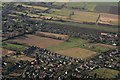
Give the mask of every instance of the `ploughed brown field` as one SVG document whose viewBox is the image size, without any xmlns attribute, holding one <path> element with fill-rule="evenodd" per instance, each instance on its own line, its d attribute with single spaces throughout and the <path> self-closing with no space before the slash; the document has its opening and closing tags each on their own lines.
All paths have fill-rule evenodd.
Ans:
<svg viewBox="0 0 120 80">
<path fill-rule="evenodd" d="M 6 49 L 2 49 L 2 55 L 11 55 L 15 53 L 16 52 Z"/>
<path fill-rule="evenodd" d="M 33 46 L 33 45 L 39 47 L 44 48 L 55 45 L 56 44 L 63 42 L 63 40 L 59 40 L 50 38 L 42 37 L 34 35 L 29 35 L 31 34 L 27 35 L 11 40 L 12 41 L 14 41 L 19 43 L 28 45 Z M 10 41 L 10 40 L 9 39 L 9 41 Z"/>
<path fill-rule="evenodd" d="M 38 32 L 40 31 L 36 32 L 36 34 L 37 36 L 46 37 L 57 39 L 60 38 L 58 39 L 65 40 L 66 40 L 70 37 L 67 35 L 57 34 L 45 32 Z"/>
<path fill-rule="evenodd" d="M 117 26 L 118 22 L 118 15 L 110 14 L 106 13 L 102 13 L 100 14 L 101 16 L 99 21 L 100 23 L 111 24 L 116 24 Z"/>
</svg>

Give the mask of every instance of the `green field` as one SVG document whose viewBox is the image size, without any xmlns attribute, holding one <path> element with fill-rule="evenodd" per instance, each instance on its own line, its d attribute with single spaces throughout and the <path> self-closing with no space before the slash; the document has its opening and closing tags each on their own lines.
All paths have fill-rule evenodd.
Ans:
<svg viewBox="0 0 120 80">
<path fill-rule="evenodd" d="M 61 43 L 47 48 L 49 50 L 54 51 L 60 54 L 72 57 L 77 58 L 85 59 L 94 56 L 92 55 L 96 55 L 96 52 L 81 48 L 83 44 L 87 43 L 87 40 L 85 40 L 78 38 L 71 38 L 70 41 Z"/>
<path fill-rule="evenodd" d="M 59 15 L 68 17 L 71 12 L 73 12 L 73 10 L 62 8 L 64 9 L 51 9 L 52 13 L 51 14 L 55 15 Z"/>
<path fill-rule="evenodd" d="M 81 48 L 93 51 L 98 52 L 102 52 L 107 51 L 111 48 L 99 46 L 93 44 L 89 44 L 87 40 L 82 39 L 78 38 L 72 38 L 67 42 L 63 42 L 53 46 L 48 47 L 47 49 L 54 51 L 60 51 L 72 48 Z"/>
<path fill-rule="evenodd" d="M 94 11 L 103 12 L 109 12 L 111 6 L 110 6 L 106 4 L 107 5 L 101 4 L 99 4 L 95 7 Z"/>
<path fill-rule="evenodd" d="M 90 12 L 78 11 L 74 11 L 74 15 L 72 15 L 72 17 L 73 21 L 82 22 L 94 22 L 95 23 L 97 19 L 99 14 L 97 13 Z"/>
<path fill-rule="evenodd" d="M 71 20 L 70 21 L 73 20 L 71 21 L 80 22 L 96 22 L 96 21 L 98 17 L 98 13 L 88 12 L 81 11 L 70 9 L 62 8 L 64 9 L 49 9 L 52 11 L 49 13 L 39 13 L 41 14 L 45 17 L 53 17 L 59 19 L 68 20 L 69 21 L 69 20 L 68 17 L 69 19 L 69 14 L 71 14 L 74 10 L 74 15 L 71 16 Z M 72 22 L 65 22 L 51 21 L 46 21 L 52 23 L 53 23 L 57 24 L 55 23 L 65 25 L 78 27 L 90 29 L 94 29 L 106 31 L 113 32 L 118 32 L 118 28 L 116 27 L 105 26 L 95 25 L 81 24 Z M 38 17 L 38 20 L 40 16 L 37 14 L 30 14 L 29 12 L 28 16 L 31 16 Z M 84 3 L 83 4 L 81 3 L 70 3 L 71 5 L 74 4 L 75 5 L 76 4 L 77 5 L 79 4 L 83 5 Z M 102 3 L 100 4 L 101 3 L 96 3 L 96 5 L 97 5 L 101 8 Z M 91 6 L 94 4 L 92 3 L 89 4 Z M 87 6 L 88 4 L 89 3 L 85 3 Z M 37 8 L 39 7 L 41 6 L 37 6 Z M 66 5 L 69 4 L 68 2 Z M 107 5 L 109 5 L 108 3 Z M 13 16 L 12 14 L 11 16 Z M 37 19 L 36 17 L 35 19 Z"/>
<path fill-rule="evenodd" d="M 105 26 L 97 25 L 82 24 L 81 24 L 73 22 L 65 22 L 51 21 L 47 21 L 45 22 L 51 23 L 60 24 L 70 26 L 80 27 L 83 28 L 94 29 L 106 31 L 113 32 L 118 32 L 118 28 L 116 27 Z M 76 10 L 75 15 L 72 16 L 72 18 L 74 21 L 77 20 L 76 22 L 82 22 L 80 21 L 89 22 L 95 22 L 98 16 L 98 14 L 94 13 L 83 12 L 77 11 L 79 12 L 78 14 Z M 50 14 L 46 13 L 40 13 L 46 17 L 55 17 L 61 19 L 67 19 L 68 18 L 68 14 L 72 12 L 73 11 L 66 10 L 62 10 L 66 13 L 62 13 L 62 11 L 58 11 L 60 10 L 56 11 L 55 12 Z M 32 16 L 34 16 L 33 14 Z M 36 14 L 35 16 L 37 16 Z M 36 17 L 35 19 L 37 19 Z M 85 16 L 86 15 L 88 16 Z"/>
<path fill-rule="evenodd" d="M 65 42 L 52 46 L 48 47 L 47 49 L 54 51 L 57 51 L 71 48 L 76 47 L 78 47 L 83 44 L 87 42 L 87 41 L 82 39 L 76 38 L 71 38 L 69 42 Z"/>
<path fill-rule="evenodd" d="M 70 2 L 66 4 L 66 7 L 73 8 L 71 7 L 76 8 L 82 8 L 93 11 L 96 5 L 92 3 L 80 2 Z"/>
<path fill-rule="evenodd" d="M 24 51 L 27 46 L 23 45 L 13 44 L 3 42 L 2 44 L 2 48 L 9 49 L 10 50 L 23 51 Z"/>
<path fill-rule="evenodd" d="M 48 47 L 47 49 L 63 55 L 70 56 L 70 57 L 79 58 L 83 60 L 85 60 L 93 57 L 98 54 L 102 52 L 108 51 L 110 48 L 108 47 L 103 47 L 98 45 L 92 44 L 91 44 L 86 40 L 78 38 L 71 38 L 68 42 L 64 42 L 57 44 L 53 46 Z"/>
<path fill-rule="evenodd" d="M 77 58 L 84 60 L 94 57 L 96 54 L 96 52 L 85 49 L 78 47 L 73 47 L 75 48 L 71 48 L 58 51 L 54 51 L 60 54 L 72 57 Z"/>
<path fill-rule="evenodd" d="M 69 8 L 73 8 L 71 7 L 76 8 L 84 8 L 85 10 L 94 11 L 101 11 L 101 9 L 103 9 L 102 12 L 104 12 L 106 10 L 104 9 L 109 10 L 110 7 L 113 6 L 117 6 L 119 5 L 115 2 L 70 2 L 65 5 L 65 6 Z M 97 9 L 96 10 L 96 8 L 97 8 Z"/>
<path fill-rule="evenodd" d="M 98 17 L 98 13 L 88 12 L 83 11 L 79 11 L 74 9 L 63 8 L 61 9 L 50 9 L 50 13 L 52 17 L 54 17 L 57 16 L 55 17 L 60 16 L 67 17 L 69 20 L 69 18 L 74 22 L 84 22 L 82 21 L 87 22 L 96 22 L 96 21 Z M 71 15 L 71 19 L 70 17 L 70 14 L 72 14 L 73 13 L 75 14 Z M 55 16 L 53 16 L 53 15 L 54 15 Z"/>
<path fill-rule="evenodd" d="M 80 47 L 84 48 L 89 49 L 89 50 L 101 53 L 101 52 L 105 52 L 111 49 L 112 49 L 114 48 L 104 47 L 100 46 L 93 43 L 94 44 L 88 43 L 87 44 L 83 44 L 85 45 Z"/>
<path fill-rule="evenodd" d="M 104 78 L 115 78 L 115 76 L 119 73 L 120 73 L 119 71 L 105 68 L 100 68 L 98 69 L 97 69 L 89 73 L 91 75 L 95 75 L 93 74 L 97 73 L 97 77 Z"/>
<path fill-rule="evenodd" d="M 48 13 L 44 14 L 46 13 L 41 13 L 45 16 L 54 17 L 58 17 L 62 19 L 65 20 L 65 18 L 69 20 L 72 20 L 74 22 L 96 22 L 96 21 L 98 17 L 98 13 L 89 12 L 81 11 L 70 9 L 62 8 L 64 9 L 51 9 L 49 15 Z M 71 19 L 70 17 L 70 14 L 72 14 L 73 13 L 75 14 L 71 15 Z M 61 16 L 62 17 L 60 17 L 60 16 Z"/>
<path fill-rule="evenodd" d="M 53 5 L 61 6 L 66 3 L 64 2 L 54 2 Z"/>
</svg>

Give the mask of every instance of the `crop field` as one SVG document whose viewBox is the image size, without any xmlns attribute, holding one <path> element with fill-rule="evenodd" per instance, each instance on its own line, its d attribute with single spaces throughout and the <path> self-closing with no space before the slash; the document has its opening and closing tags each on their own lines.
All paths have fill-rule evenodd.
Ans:
<svg viewBox="0 0 120 80">
<path fill-rule="evenodd" d="M 2 6 L 3 17 L 2 21 L 3 27 L 1 30 L 2 35 L 0 35 L 2 37 L 2 42 L 0 42 L 0 49 L 1 53 L 0 55 L 0 59 L 2 59 L 2 67 L 0 70 L 3 74 L 3 79 L 11 78 L 23 80 L 24 79 L 56 80 L 56 79 L 63 80 L 63 79 L 68 80 L 73 80 L 85 78 L 93 78 L 108 79 L 115 78 L 115 80 L 119 77 L 120 71 L 119 54 L 118 45 L 118 19 L 119 15 L 117 13 L 118 3 L 104 2 L 66 2 L 62 2 L 63 0 L 60 2 L 24 2 L 13 2 L 7 3 Z"/>
<path fill-rule="evenodd" d="M 51 9 L 51 14 L 57 15 L 66 16 L 68 17 L 71 12 L 73 12 L 73 10 L 62 8 L 64 9 Z"/>
<path fill-rule="evenodd" d="M 94 73 L 98 73 L 97 74 L 98 77 L 107 78 L 115 78 L 115 76 L 119 73 L 120 73 L 119 71 L 105 68 L 99 68 L 101 69 L 97 69 L 91 72 L 90 71 L 90 75 L 94 75 Z"/>
<path fill-rule="evenodd" d="M 38 47 L 44 48 L 50 46 L 63 42 L 62 40 L 58 40 L 49 38 L 42 37 L 33 35 L 26 35 L 12 40 L 13 41 L 24 44 L 28 45 L 32 45 L 30 46 L 34 45 Z"/>
<path fill-rule="evenodd" d="M 12 44 L 4 42 L 3 41 L 2 46 L 4 49 L 13 50 L 20 51 L 24 51 L 27 46 L 25 45 Z"/>
<path fill-rule="evenodd" d="M 110 14 L 105 13 L 101 13 L 100 16 L 99 24 L 100 23 L 104 23 L 109 24 L 118 25 L 118 15 Z"/>
<path fill-rule="evenodd" d="M 96 22 L 96 21 L 98 17 L 98 13 L 88 12 L 81 11 L 69 9 L 64 8 L 62 9 L 51 9 L 50 15 L 51 14 L 52 15 L 56 15 L 56 17 L 63 16 L 67 18 L 68 20 L 70 17 L 69 18 L 70 14 L 74 13 L 74 15 L 71 15 L 71 20 L 74 22 Z M 64 19 L 64 18 L 63 17 L 63 19 Z"/>
<path fill-rule="evenodd" d="M 47 49 L 58 53 L 64 55 L 72 57 L 84 59 L 89 57 L 96 54 L 95 53 L 95 52 L 88 50 L 80 48 L 80 46 L 81 46 L 87 42 L 87 41 L 82 39 L 72 38 L 72 40 L 71 38 L 69 42 L 65 42 L 52 46 L 48 47 Z M 88 54 L 87 53 L 88 56 L 85 55 L 86 51 Z"/>
<path fill-rule="evenodd" d="M 62 5 L 64 4 L 65 6 L 65 7 L 61 9 L 55 9 L 53 8 L 49 10 L 49 13 L 39 13 L 43 15 L 42 16 L 41 18 L 53 17 L 53 19 L 59 19 L 57 20 L 62 19 L 67 21 L 80 22 L 96 22 L 97 19 L 100 11 L 102 13 L 104 12 L 107 13 L 111 12 L 112 8 L 111 10 L 112 6 L 114 9 L 114 5 L 116 8 L 117 4 L 115 3 L 108 3 L 107 5 L 103 3 L 88 3 L 90 4 L 86 3 L 78 3 L 74 2 L 76 3 L 61 3 Z M 99 18 L 102 19 L 98 22 L 101 23 L 110 24 L 117 25 L 118 23 L 116 22 L 119 22 L 115 19 L 111 19 L 111 17 L 106 16 L 102 14 L 102 16 Z M 22 4 L 24 7 L 28 7 L 38 9 L 45 10 L 49 9 L 47 7 L 37 6 L 33 6 Z M 83 8 L 83 7 L 89 10 L 90 11 L 97 11 L 95 12 L 87 12 L 78 10 L 74 10 L 71 8 L 65 8 L 66 7 L 70 7 L 70 6 L 78 8 Z M 26 16 L 31 16 L 40 18 L 40 16 L 36 14 L 32 14 L 30 13 Z M 73 16 L 72 14 L 70 19 L 70 14 L 73 13 L 74 11 L 74 15 Z M 15 12 L 20 14 L 22 12 Z M 116 16 L 118 15 L 113 15 L 113 17 Z M 54 3 L 57 5 L 58 5 L 58 3 Z M 15 4 L 18 5 L 20 4 Z M 112 14 L 107 14 L 110 15 Z M 97 12 L 99 13 L 96 13 Z"/>
<path fill-rule="evenodd" d="M 120 7 L 115 6 L 111 6 L 109 12 L 109 13 L 116 14 L 118 15 L 119 11 L 118 9 L 120 8 Z"/>
<path fill-rule="evenodd" d="M 97 52 L 102 52 L 107 51 L 111 48 L 116 48 L 114 47 L 105 46 L 104 44 L 104 48 L 102 44 L 91 44 L 86 40 L 85 40 L 78 38 L 71 38 L 69 42 L 63 42 L 59 44 L 52 46 L 48 47 L 49 50 L 55 51 L 59 51 L 72 48 L 82 48 L 86 49 Z"/>
<path fill-rule="evenodd" d="M 71 48 L 63 50 L 57 51 L 56 52 L 60 54 L 72 57 L 77 58 L 79 58 L 83 60 L 83 59 L 87 59 L 96 55 L 96 52 L 85 49 L 80 48 L 76 47 L 78 48 Z"/>
<path fill-rule="evenodd" d="M 77 22 L 96 22 L 97 19 L 99 14 L 97 13 L 88 12 L 80 11 L 75 11 L 73 16 L 72 17 L 73 20 Z"/>
<path fill-rule="evenodd" d="M 82 45 L 88 41 L 85 40 L 76 38 L 72 38 L 67 42 L 63 42 L 59 44 L 52 46 L 48 47 L 47 49 L 54 51 L 58 51 L 67 49 L 75 47 L 80 47 L 78 46 Z"/>
<path fill-rule="evenodd" d="M 70 37 L 67 35 L 57 34 L 45 32 L 36 32 L 36 34 L 37 36 L 46 37 L 58 39 L 58 38 L 62 40 L 66 40 Z"/>
<path fill-rule="evenodd" d="M 18 11 L 12 11 L 12 13 L 18 14 L 16 16 L 20 15 L 21 14 L 26 14 L 26 13 Z M 39 18 L 40 16 L 36 14 L 29 14 L 26 16 L 32 17 L 30 16 L 35 17 Z M 11 15 L 11 14 L 10 13 L 10 15 Z"/>
<path fill-rule="evenodd" d="M 93 11 L 96 5 L 92 3 L 79 2 L 70 2 L 66 4 L 66 7 L 73 8 L 82 8 Z"/>
<path fill-rule="evenodd" d="M 33 6 L 22 4 L 14 4 L 17 5 L 21 5 L 25 7 L 38 9 L 43 10 L 47 10 L 48 8 L 47 7 L 37 6 Z"/>
<path fill-rule="evenodd" d="M 110 6 L 109 5 L 99 4 L 95 7 L 95 10 L 93 11 L 104 12 L 109 12 Z"/>
<path fill-rule="evenodd" d="M 90 3 L 84 2 L 68 2 L 70 3 L 66 3 L 65 7 L 72 8 L 77 8 L 84 9 L 90 11 L 98 11 L 101 12 L 99 11 L 104 12 L 109 12 L 111 6 L 117 6 L 119 5 L 115 2 L 88 2 Z"/>
<path fill-rule="evenodd" d="M 51 17 L 58 19 L 61 19 L 66 20 L 68 17 L 67 16 L 57 15 L 44 13 L 42 13 L 41 12 L 42 16 L 46 17 L 44 18 Z"/>
<path fill-rule="evenodd" d="M 61 6 L 66 3 L 64 2 L 54 2 L 53 5 Z"/>
<path fill-rule="evenodd" d="M 110 48 L 106 46 L 106 47 L 101 46 L 101 45 L 87 43 L 89 42 L 86 40 L 85 40 L 78 38 L 71 38 L 70 41 L 66 42 L 63 42 L 59 44 L 52 46 L 48 47 L 47 49 L 58 53 L 64 55 L 72 57 L 79 58 L 83 59 L 90 58 L 96 55 L 96 52 L 99 52 L 97 53 L 101 52 L 108 51 Z"/>
</svg>

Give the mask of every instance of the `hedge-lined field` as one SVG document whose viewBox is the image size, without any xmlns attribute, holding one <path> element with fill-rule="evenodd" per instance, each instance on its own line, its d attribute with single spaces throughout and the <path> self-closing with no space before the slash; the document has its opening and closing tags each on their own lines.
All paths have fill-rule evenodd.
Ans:
<svg viewBox="0 0 120 80">
<path fill-rule="evenodd" d="M 24 45 L 12 44 L 4 42 L 2 43 L 2 47 L 6 49 L 19 51 L 24 51 L 25 50 L 27 46 Z"/>
<path fill-rule="evenodd" d="M 46 48 L 49 50 L 56 52 L 60 54 L 65 55 L 72 57 L 84 59 L 93 57 L 97 54 L 95 53 L 99 53 L 104 52 L 109 50 L 110 48 L 106 46 L 107 47 L 103 47 L 95 44 L 91 44 L 86 40 L 78 38 L 71 38 L 69 41 L 60 43 L 59 44 L 48 47 Z"/>
<path fill-rule="evenodd" d="M 119 5 L 115 2 L 88 2 L 90 3 L 86 2 L 68 2 L 70 3 L 66 3 L 65 7 L 72 8 L 80 8 L 81 10 L 84 9 L 82 10 L 95 11 L 99 11 L 106 12 L 109 11 L 110 7 L 113 6 L 117 6 Z M 107 10 L 108 11 L 106 11 L 106 10 Z"/>
</svg>

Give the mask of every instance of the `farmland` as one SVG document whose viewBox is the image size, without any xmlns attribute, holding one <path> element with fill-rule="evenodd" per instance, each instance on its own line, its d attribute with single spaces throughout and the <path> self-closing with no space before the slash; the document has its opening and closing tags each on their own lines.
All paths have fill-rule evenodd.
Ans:
<svg viewBox="0 0 120 80">
<path fill-rule="evenodd" d="M 59 50 L 61 51 L 56 51 L 57 53 L 68 56 L 76 58 L 78 58 L 83 59 L 81 60 L 87 59 L 96 55 L 96 52 L 91 51 L 86 49 L 78 48 L 68 48 L 70 49 Z"/>
<path fill-rule="evenodd" d="M 57 20 L 62 19 L 67 21 L 78 22 L 92 22 L 96 23 L 96 21 L 98 17 L 99 13 L 105 13 L 103 12 L 107 11 L 106 14 L 109 15 L 111 14 L 108 13 L 109 11 L 108 7 L 109 8 L 112 6 L 117 6 L 117 4 L 115 3 L 108 3 L 108 5 L 104 5 L 103 3 L 92 3 L 86 4 L 88 3 L 67 3 L 64 5 L 69 5 L 73 6 L 71 5 L 74 4 L 72 5 L 76 4 L 76 5 L 78 8 L 77 4 L 81 4 L 80 7 L 83 6 L 81 7 L 88 6 L 86 7 L 90 8 L 90 9 L 87 10 L 93 9 L 92 8 L 96 8 L 95 9 L 94 11 L 98 11 L 99 12 L 84 11 L 83 9 L 83 11 L 71 9 L 70 7 L 70 9 L 66 8 L 58 9 L 49 9 L 47 13 L 37 13 L 40 14 L 35 16 L 35 17 L 41 15 L 45 17 L 51 17 L 59 19 Z M 115 20 L 111 21 L 109 21 L 109 25 L 110 24 L 114 25 L 118 25 L 117 22 L 117 17 Z M 102 24 L 108 24 L 108 23 L 105 22 L 107 21 L 102 21 Z M 37 6 L 37 10 L 39 8 L 41 8 L 41 6 Z M 115 14 L 110 15 L 113 16 L 113 17 L 117 15 Z M 110 16 L 107 16 L 108 19 L 110 19 Z M 72 16 L 71 14 L 73 13 L 74 10 L 74 14 Z M 27 6 L 31 6 L 29 5 L 24 5 Z M 43 8 L 40 10 L 43 10 L 44 6 Z M 36 7 L 32 7 L 35 8 L 36 10 Z M 34 15 L 33 13 L 31 16 Z M 30 14 L 27 15 L 30 16 Z M 24 6 L 23 3 L 22 5 Z M 105 10 L 102 9 L 107 9 Z M 28 12 L 30 13 L 29 10 Z M 101 8 L 102 10 L 101 12 Z M 101 7 L 102 5 L 102 8 Z M 107 8 L 104 8 L 105 7 Z M 70 16 L 71 15 L 71 18 Z"/>
<path fill-rule="evenodd" d="M 98 13 L 86 12 L 81 11 L 77 11 L 75 12 L 74 13 L 74 14 L 71 19 L 75 20 L 77 22 L 86 22 L 84 21 L 89 22 L 96 22 L 96 21 L 98 17 Z"/>
<path fill-rule="evenodd" d="M 105 13 L 101 13 L 100 15 L 101 15 L 99 22 L 102 23 L 110 24 L 117 25 L 118 23 L 118 15 L 109 14 Z"/>
<path fill-rule="evenodd" d="M 92 12 L 77 11 L 77 10 L 65 9 L 65 8 L 58 10 L 57 9 L 52 9 L 52 10 L 50 14 L 56 15 L 56 18 L 57 16 L 63 16 L 66 17 L 69 20 L 69 18 L 73 21 L 75 21 L 75 22 L 85 22 L 86 21 L 86 22 L 91 22 L 92 21 L 92 22 L 96 22 L 97 19 L 98 18 L 98 13 L 92 13 Z M 69 15 L 73 13 L 73 15 L 71 16 L 71 19 Z M 73 12 L 74 12 L 74 13 Z"/>
<path fill-rule="evenodd" d="M 89 31 L 91 31 L 91 34 L 92 32 L 98 32 L 98 33 L 101 33 L 101 32 L 117 32 L 118 31 L 118 28 L 117 27 L 103 26 L 102 25 L 95 25 L 94 23 L 93 25 L 89 25 L 89 24 L 79 24 L 79 23 L 73 23 L 73 22 L 57 22 L 57 21 L 46 21 L 47 23 L 50 23 L 50 24 L 56 24 L 56 25 L 58 24 L 61 25 L 61 28 L 62 26 L 65 26 L 66 29 L 68 27 L 69 29 L 75 30 L 76 29 L 76 33 L 78 29 L 79 31 L 82 31 L 82 32 L 88 32 L 83 30 L 83 31 L 79 29 L 84 29 L 86 30 L 89 29 Z M 74 26 L 74 27 L 71 27 L 71 26 Z M 92 31 L 91 30 L 92 30 Z"/>
<path fill-rule="evenodd" d="M 91 52 L 91 53 L 100 52 L 104 52 L 109 50 L 111 48 L 109 47 L 103 47 L 99 45 L 95 44 L 90 44 L 87 40 L 79 39 L 72 38 L 67 42 L 63 42 L 59 44 L 57 44 L 53 46 L 48 47 L 47 49 L 49 49 L 49 50 L 57 52 L 61 54 L 67 54 L 68 55 L 69 54 L 71 56 L 69 52 L 65 52 L 68 51 L 70 51 L 74 54 L 75 54 L 79 57 L 80 56 L 81 58 L 81 54 L 76 54 L 79 52 L 80 52 L 84 54 L 84 52 L 85 54 L 87 50 L 88 52 L 86 53 Z M 71 50 L 72 48 L 75 49 L 75 53 L 73 50 Z M 77 49 L 78 52 L 76 52 Z M 82 52 L 81 51 L 82 49 Z"/>
<path fill-rule="evenodd" d="M 76 2 L 78 3 L 74 2 L 75 3 L 70 2 L 72 3 L 68 3 L 67 2 L 66 7 L 73 8 L 71 7 L 76 8 L 81 8 L 93 11 L 96 5 L 92 3 L 88 3 L 90 4 L 83 2 L 85 3 Z"/>
<path fill-rule="evenodd" d="M 68 35 L 64 35 L 51 33 L 43 32 L 36 32 L 37 37 L 38 36 L 51 38 L 62 40 L 66 40 L 70 37 Z"/>
<path fill-rule="evenodd" d="M 108 78 L 115 78 L 115 74 L 116 75 L 120 72 L 115 70 L 104 68 L 100 68 L 100 69 L 95 70 L 89 74 L 92 75 L 95 73 L 97 73 L 98 78 L 99 77 Z"/>
<path fill-rule="evenodd" d="M 67 49 L 71 48 L 76 47 L 83 44 L 87 42 L 86 40 L 79 39 L 73 38 L 71 39 L 69 40 L 71 41 L 60 43 L 62 44 L 58 44 L 53 46 L 48 47 L 49 50 L 56 51 Z"/>
<path fill-rule="evenodd" d="M 12 44 L 4 42 L 2 43 L 2 47 L 6 49 L 19 51 L 24 51 L 26 47 L 25 45 L 20 45 Z"/>
<path fill-rule="evenodd" d="M 69 14 L 74 10 L 71 10 L 63 8 L 64 9 L 51 9 L 51 14 L 56 15 L 67 16 L 68 18 Z"/>
<path fill-rule="evenodd" d="M 36 6 L 31 6 L 23 4 L 22 5 L 22 6 L 30 8 L 33 8 L 43 10 L 47 10 L 49 8 L 45 7 L 42 7 L 38 6 L 40 7 Z M 15 5 L 19 5 L 21 4 L 17 4 Z"/>
<path fill-rule="evenodd" d="M 35 36 L 35 35 L 25 35 L 25 37 L 24 36 L 23 37 L 20 37 L 13 40 L 11 40 L 16 42 L 21 43 L 26 45 L 35 45 L 39 47 L 42 47 L 43 48 L 50 46 L 63 42 L 62 40 L 55 40 L 55 39 L 51 39 L 51 38 L 39 37 L 39 36 Z M 46 42 L 44 43 L 44 42 Z M 47 43 L 45 44 L 45 43 Z M 39 44 L 38 44 L 39 43 Z"/>
<path fill-rule="evenodd" d="M 95 3 L 90 2 L 90 3 L 85 2 L 81 3 L 79 2 L 75 3 L 77 2 L 72 3 L 74 2 L 69 2 L 68 4 L 67 2 L 65 6 L 71 8 L 79 8 L 91 11 L 94 11 L 105 12 L 105 10 L 109 10 L 111 6 L 118 6 L 118 4 L 114 2 L 115 3 L 107 2 L 107 4 L 103 2 L 98 2 L 100 3 L 95 2 L 97 3 L 93 2 Z"/>
<path fill-rule="evenodd" d="M 118 29 L 118 21 L 117 17 L 119 16 L 117 13 L 118 3 L 96 3 L 90 2 L 92 3 L 82 2 L 84 3 L 76 2 L 63 2 L 59 3 L 55 2 L 25 2 L 27 3 L 21 2 L 13 2 L 7 4 L 3 6 L 3 16 L 2 23 L 3 27 L 1 33 L 2 31 L 2 41 L 0 47 L 2 49 L 2 53 L 0 56 L 2 56 L 2 67 L 3 79 L 7 80 L 8 79 L 13 80 L 13 78 L 21 80 L 25 79 L 25 80 L 29 79 L 50 80 L 76 80 L 89 79 L 89 78 L 94 80 L 99 78 L 103 80 L 107 78 L 109 79 L 113 78 L 118 79 L 120 74 L 120 62 L 119 60 L 120 54 L 117 46 L 119 46 Z"/>
</svg>

